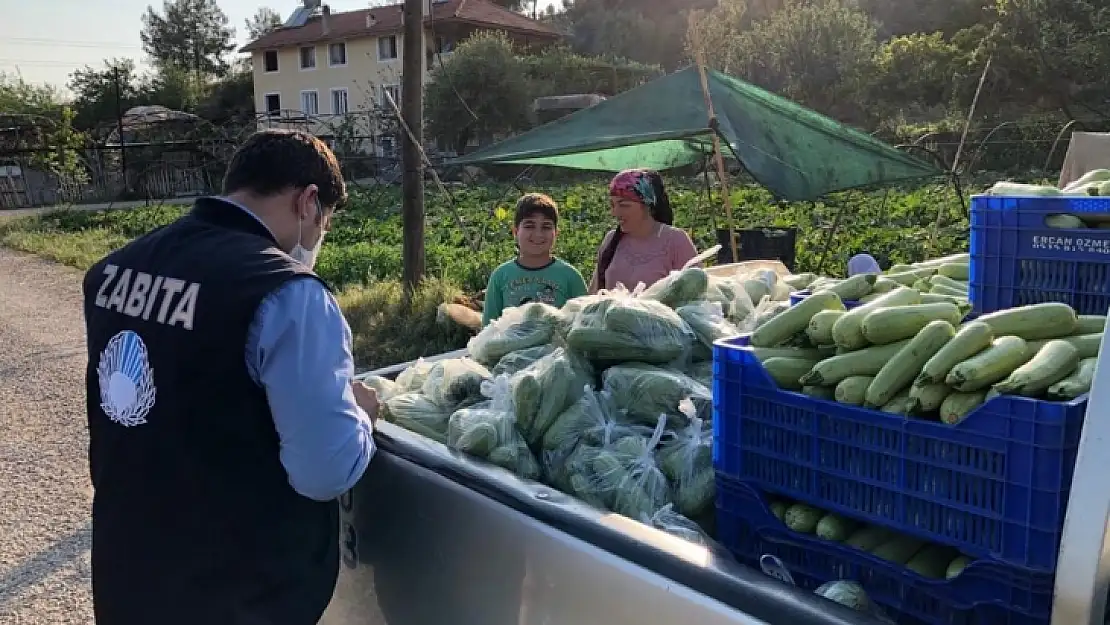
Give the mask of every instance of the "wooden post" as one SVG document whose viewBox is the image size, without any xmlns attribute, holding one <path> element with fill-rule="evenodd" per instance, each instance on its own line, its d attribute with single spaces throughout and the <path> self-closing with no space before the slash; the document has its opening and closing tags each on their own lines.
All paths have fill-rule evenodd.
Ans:
<svg viewBox="0 0 1110 625">
<path fill-rule="evenodd" d="M 403 35 L 402 86 L 401 102 L 404 121 L 407 128 L 403 142 L 402 163 L 403 280 L 406 294 L 411 294 L 425 273 L 424 224 L 424 166 L 421 154 L 423 135 L 422 104 L 425 45 L 423 28 L 424 16 L 424 0 L 405 0 L 403 11 L 404 22 Z"/>
</svg>

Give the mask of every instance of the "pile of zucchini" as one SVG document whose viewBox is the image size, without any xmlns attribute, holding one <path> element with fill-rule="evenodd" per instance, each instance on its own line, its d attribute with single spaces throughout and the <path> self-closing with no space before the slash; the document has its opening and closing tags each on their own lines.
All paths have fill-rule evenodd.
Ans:
<svg viewBox="0 0 1110 625">
<path fill-rule="evenodd" d="M 905 567 L 921 576 L 932 579 L 955 579 L 972 560 L 968 557 L 949 547 L 933 544 L 877 526 L 863 524 L 803 503 L 797 503 L 779 499 L 771 502 L 770 511 L 791 530 L 803 534 L 815 535 L 822 539 L 842 544 Z"/>
<path fill-rule="evenodd" d="M 807 298 L 756 327 L 749 341 L 757 358 L 780 387 L 827 400 L 955 424 L 995 394 L 1010 394 L 1049 400 L 1071 400 L 1089 391 L 1106 318 L 1098 315 L 1079 315 L 1064 303 L 1046 303 L 1024 306 L 991 313 L 972 321 L 963 321 L 971 308 L 966 299 L 951 293 L 946 281 L 959 272 L 951 267 L 967 260 L 961 256 L 930 261 L 885 275 L 862 274 L 834 284 L 814 282 L 817 286 Z M 859 296 L 859 283 L 868 283 L 872 290 L 862 305 L 847 311 L 843 300 Z M 927 279 L 930 289 L 925 292 L 917 282 Z M 891 284 L 884 292 L 874 289 L 879 284 Z"/>
</svg>

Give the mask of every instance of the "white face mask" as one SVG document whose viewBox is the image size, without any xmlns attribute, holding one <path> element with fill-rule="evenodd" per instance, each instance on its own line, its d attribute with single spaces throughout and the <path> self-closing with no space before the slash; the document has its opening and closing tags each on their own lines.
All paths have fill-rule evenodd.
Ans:
<svg viewBox="0 0 1110 625">
<path fill-rule="evenodd" d="M 327 231 L 322 229 L 319 237 L 311 250 L 305 248 L 300 242 L 303 226 L 303 220 L 298 223 L 298 242 L 290 252 L 290 256 L 295 260 L 310 269 L 314 268 L 315 263 Z M 317 206 L 318 216 L 322 216 L 322 210 L 317 199 Z"/>
</svg>

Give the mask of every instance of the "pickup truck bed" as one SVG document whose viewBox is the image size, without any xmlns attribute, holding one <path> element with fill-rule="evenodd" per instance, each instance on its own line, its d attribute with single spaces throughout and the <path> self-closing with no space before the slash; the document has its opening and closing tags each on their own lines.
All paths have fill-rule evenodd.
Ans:
<svg viewBox="0 0 1110 625">
<path fill-rule="evenodd" d="M 336 592 L 320 625 L 677 625 L 681 624 L 866 625 L 877 621 L 775 580 L 719 554 L 617 515 L 603 513 L 544 485 L 522 481 L 506 471 L 470 459 L 439 444 L 388 423 L 378 423 L 378 452 L 363 479 L 342 499 L 342 564 Z M 397 366 L 372 373 L 393 376 L 405 367 Z"/>
</svg>

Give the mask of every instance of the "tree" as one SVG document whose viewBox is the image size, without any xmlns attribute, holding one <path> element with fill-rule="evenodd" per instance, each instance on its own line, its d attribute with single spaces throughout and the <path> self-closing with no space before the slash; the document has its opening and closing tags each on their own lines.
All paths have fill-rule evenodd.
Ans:
<svg viewBox="0 0 1110 625">
<path fill-rule="evenodd" d="M 258 39 L 279 27 L 283 24 L 283 20 L 278 12 L 268 7 L 260 7 L 252 18 L 245 20 L 245 26 L 249 41 L 254 41 Z"/>
<path fill-rule="evenodd" d="M 230 66 L 225 57 L 235 48 L 233 41 L 235 30 L 230 27 L 227 15 L 220 9 L 215 0 L 164 0 L 161 16 L 149 5 L 142 19 L 143 25 L 140 34 L 144 50 L 159 67 L 171 67 L 190 70 L 196 76 L 198 84 L 202 79 L 214 76 L 221 77 L 227 74 Z"/>
<path fill-rule="evenodd" d="M 527 127 L 530 96 L 522 62 L 514 55 L 510 41 L 504 34 L 497 32 L 479 32 L 462 43 L 433 74 L 425 89 L 425 112 L 428 135 L 446 143 L 460 154 L 471 137 L 487 138 L 497 133 L 510 132 Z"/>
<path fill-rule="evenodd" d="M 46 117 L 55 118 L 59 116 L 61 111 L 61 97 L 54 88 L 48 85 L 37 85 L 27 82 L 20 77 L 0 72 L 0 114 L 35 115 Z"/>
<path fill-rule="evenodd" d="M 140 80 L 133 60 L 125 58 L 105 60 L 101 69 L 96 69 L 88 65 L 71 73 L 68 87 L 75 94 L 72 105 L 74 112 L 73 124 L 77 129 L 90 130 L 105 122 L 117 119 L 119 113 L 139 103 L 141 92 Z"/>
</svg>

